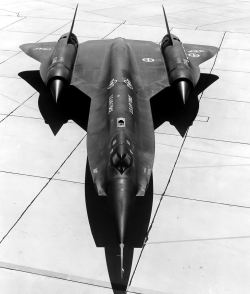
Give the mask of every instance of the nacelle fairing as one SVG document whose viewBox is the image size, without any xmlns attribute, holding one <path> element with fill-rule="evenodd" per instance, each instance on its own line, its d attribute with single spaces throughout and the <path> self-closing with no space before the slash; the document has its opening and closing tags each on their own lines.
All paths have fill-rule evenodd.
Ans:
<svg viewBox="0 0 250 294">
<path fill-rule="evenodd" d="M 62 35 L 58 41 L 49 61 L 45 81 L 46 85 L 50 88 L 53 95 L 56 100 L 56 102 L 61 93 L 64 88 L 70 85 L 74 67 L 75 62 L 78 48 L 78 41 L 76 36 L 72 32 L 70 35 L 66 34 Z"/>
<path fill-rule="evenodd" d="M 161 45 L 161 47 L 162 53 L 168 74 L 170 83 L 171 85 L 175 82 L 179 80 L 186 80 L 192 84 L 194 87 L 194 82 L 192 72 L 192 65 L 189 60 L 187 55 L 186 54 L 182 44 L 178 38 L 176 36 L 172 35 L 173 45 L 169 44 L 169 37 L 167 34 L 163 39 Z"/>
<path fill-rule="evenodd" d="M 161 49 L 169 79 L 170 85 L 174 87 L 181 96 L 185 105 L 186 100 L 187 100 L 190 93 L 196 83 L 193 72 L 193 66 L 189 60 L 187 55 L 179 38 L 172 34 L 170 35 L 168 34 L 164 36 L 161 45 Z"/>
</svg>

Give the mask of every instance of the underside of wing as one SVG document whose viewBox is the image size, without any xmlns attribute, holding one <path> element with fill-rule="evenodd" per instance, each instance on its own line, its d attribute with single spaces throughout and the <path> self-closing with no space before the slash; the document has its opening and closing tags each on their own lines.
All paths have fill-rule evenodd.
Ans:
<svg viewBox="0 0 250 294">
<path fill-rule="evenodd" d="M 20 49 L 29 56 L 42 63 L 43 62 L 47 60 L 50 56 L 54 49 L 56 44 L 56 42 L 42 42 L 40 43 L 32 43 L 24 44 L 20 46 Z"/>
<path fill-rule="evenodd" d="M 206 61 L 216 55 L 219 50 L 217 47 L 211 46 L 202 45 L 188 44 L 183 44 L 185 51 L 189 59 L 193 64 L 198 65 Z"/>
</svg>

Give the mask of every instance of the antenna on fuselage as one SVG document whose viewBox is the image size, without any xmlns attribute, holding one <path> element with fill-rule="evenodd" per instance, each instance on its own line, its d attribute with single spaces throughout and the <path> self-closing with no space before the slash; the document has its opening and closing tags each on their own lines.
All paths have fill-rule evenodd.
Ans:
<svg viewBox="0 0 250 294">
<path fill-rule="evenodd" d="M 73 30 L 74 25 L 77 11 L 78 7 L 78 4 L 77 4 L 74 15 L 71 26 L 70 30 L 68 35 L 67 42 L 68 43 Z"/>
<path fill-rule="evenodd" d="M 173 44 L 173 42 L 172 35 L 171 35 L 168 23 L 166 14 L 164 6 L 162 5 L 164 16 L 166 27 L 167 28 L 167 32 L 169 36 L 171 43 L 172 46 Z"/>
</svg>

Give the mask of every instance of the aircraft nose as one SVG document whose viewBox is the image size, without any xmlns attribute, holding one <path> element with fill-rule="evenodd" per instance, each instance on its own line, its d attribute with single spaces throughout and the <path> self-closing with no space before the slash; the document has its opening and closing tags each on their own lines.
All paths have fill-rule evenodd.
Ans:
<svg viewBox="0 0 250 294">
<path fill-rule="evenodd" d="M 124 243 L 124 242 L 129 216 L 133 208 L 133 204 L 135 199 L 135 190 L 129 179 L 122 178 L 118 178 L 111 181 L 108 187 L 108 196 L 112 211 L 115 219 L 118 236 L 120 245 Z"/>
</svg>

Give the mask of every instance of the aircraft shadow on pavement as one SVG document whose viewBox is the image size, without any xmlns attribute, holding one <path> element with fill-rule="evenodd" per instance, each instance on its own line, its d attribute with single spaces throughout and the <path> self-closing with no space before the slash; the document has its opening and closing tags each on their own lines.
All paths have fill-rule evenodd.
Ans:
<svg viewBox="0 0 250 294">
<path fill-rule="evenodd" d="M 144 197 L 137 197 L 136 200 L 135 208 L 131 216 L 126 233 L 124 252 L 124 274 L 123 279 L 121 279 L 120 272 L 120 253 L 118 240 L 112 216 L 110 213 L 107 197 L 97 195 L 92 179 L 88 163 L 86 166 L 85 187 L 85 191 L 86 205 L 88 216 L 90 226 L 95 243 L 97 247 L 104 247 L 105 251 L 106 261 L 113 292 L 116 294 L 126 293 L 126 289 L 129 281 L 133 258 L 134 248 L 142 248 L 146 237 L 149 225 L 152 208 L 153 198 L 153 178 L 151 178 L 148 190 Z"/>
<path fill-rule="evenodd" d="M 61 96 L 57 104 L 55 103 L 51 94 L 48 88 L 44 84 L 41 78 L 38 69 L 34 71 L 30 71 L 20 72 L 19 76 L 32 86 L 39 94 L 38 103 L 39 109 L 41 114 L 45 121 L 49 126 L 55 136 L 61 128 L 63 124 L 67 123 L 69 119 L 72 120 L 85 130 L 87 130 L 88 117 L 90 105 L 90 98 L 75 87 L 71 86 L 65 89 L 63 96 Z"/>
<path fill-rule="evenodd" d="M 64 123 L 68 123 L 68 120 L 72 120 L 86 131 L 87 129 L 89 110 L 91 101 L 89 97 L 73 86 L 68 87 L 64 92 L 63 96 L 59 99 L 58 104 L 55 103 L 49 90 L 44 84 L 41 78 L 38 69 L 34 71 L 27 71 L 19 73 L 19 76 L 32 86 L 39 94 L 38 104 L 40 112 L 45 121 L 50 127 L 55 136 L 56 135 Z M 191 94 L 185 106 L 183 106 L 171 87 L 165 89 L 151 99 L 151 105 L 154 127 L 156 129 L 165 122 L 168 121 L 177 129 L 181 136 L 184 136 L 187 130 L 192 124 L 196 117 L 199 109 L 199 104 L 198 95 L 202 92 L 218 79 L 217 75 L 201 73 L 200 80 Z"/>
<path fill-rule="evenodd" d="M 91 230 L 95 243 L 97 247 L 104 247 L 107 266 L 114 294 L 126 293 L 126 289 L 129 282 L 129 278 L 132 266 L 133 257 L 135 248 L 143 248 L 149 225 L 152 208 L 153 196 L 153 177 L 152 177 L 145 197 L 137 197 L 134 211 L 127 229 L 124 251 L 124 276 L 121 280 L 120 271 L 120 252 L 114 223 L 108 207 L 107 197 L 98 196 L 93 183 L 88 163 L 88 161 L 86 166 L 85 189 L 86 207 Z M 49 91 L 44 84 L 40 76 L 39 71 L 27 71 L 19 73 L 19 76 L 31 85 L 39 94 L 38 104 L 40 112 L 45 121 L 50 127 L 55 136 L 65 122 L 66 123 L 70 118 L 85 130 L 87 130 L 88 119 L 90 104 L 90 98 L 74 87 L 69 87 L 56 105 Z M 188 128 L 193 122 L 198 112 L 199 105 L 198 100 L 198 95 L 219 78 L 217 76 L 209 74 L 201 74 L 200 80 L 192 94 L 184 110 L 182 109 L 171 88 L 161 91 L 158 95 L 151 99 L 152 112 L 155 129 L 168 120 L 179 132 L 183 137 Z"/>
<path fill-rule="evenodd" d="M 170 87 L 165 89 L 151 99 L 151 105 L 152 113 L 154 124 L 154 128 L 156 129 L 165 122 L 168 121 L 174 126 L 182 137 L 184 136 L 187 130 L 193 123 L 197 115 L 199 108 L 199 102 L 198 95 L 201 93 L 219 78 L 217 75 L 201 73 L 199 81 L 195 88 L 190 95 L 190 96 L 184 108 L 182 101 L 178 99 L 174 90 Z"/>
</svg>

